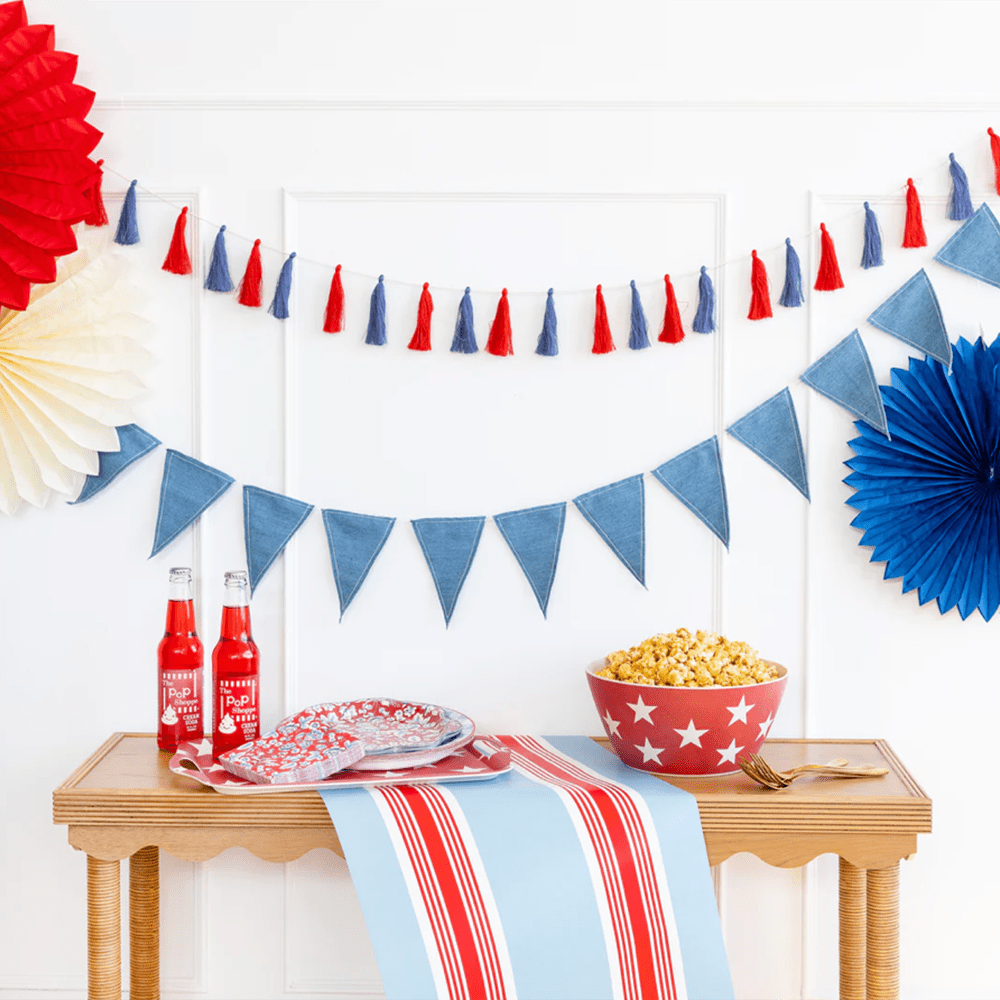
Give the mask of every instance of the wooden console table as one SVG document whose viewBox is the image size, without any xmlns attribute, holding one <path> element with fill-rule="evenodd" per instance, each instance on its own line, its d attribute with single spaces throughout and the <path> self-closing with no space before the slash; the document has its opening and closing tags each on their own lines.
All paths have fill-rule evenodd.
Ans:
<svg viewBox="0 0 1000 1000">
<path fill-rule="evenodd" d="M 204 861 L 231 847 L 243 847 L 265 860 L 286 863 L 319 846 L 344 855 L 321 796 L 310 791 L 261 796 L 227 796 L 168 771 L 169 753 L 157 751 L 153 735 L 115 733 L 53 793 L 54 823 L 68 825 L 69 844 L 87 854 L 88 918 L 88 979 L 90 1000 L 118 1000 L 121 996 L 120 860 L 130 858 L 129 916 L 131 952 L 131 1000 L 159 999 L 159 849 L 185 860 Z M 854 764 L 889 768 L 885 778 L 853 780 L 804 779 L 779 792 L 764 790 L 742 774 L 708 778 L 671 778 L 669 782 L 696 795 L 710 863 L 716 865 L 738 852 L 750 852 L 775 867 L 798 867 L 826 852 L 840 857 L 840 1000 L 897 1000 L 899 993 L 898 958 L 898 862 L 917 851 L 917 834 L 931 832 L 931 802 L 883 740 L 768 740 L 762 752 L 778 770 L 844 756 Z"/>
</svg>

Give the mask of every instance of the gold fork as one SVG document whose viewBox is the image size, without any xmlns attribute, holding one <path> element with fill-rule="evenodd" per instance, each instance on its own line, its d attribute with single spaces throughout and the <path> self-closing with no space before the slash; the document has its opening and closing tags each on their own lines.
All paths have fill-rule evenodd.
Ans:
<svg viewBox="0 0 1000 1000">
<path fill-rule="evenodd" d="M 786 787 L 799 777 L 808 774 L 835 777 L 868 777 L 881 776 L 888 773 L 888 769 L 869 767 L 849 767 L 846 759 L 840 758 L 831 761 L 826 764 L 816 764 L 802 765 L 785 772 L 775 771 L 759 754 L 749 754 L 738 761 L 741 768 L 749 777 L 768 788 L 775 790 Z"/>
</svg>

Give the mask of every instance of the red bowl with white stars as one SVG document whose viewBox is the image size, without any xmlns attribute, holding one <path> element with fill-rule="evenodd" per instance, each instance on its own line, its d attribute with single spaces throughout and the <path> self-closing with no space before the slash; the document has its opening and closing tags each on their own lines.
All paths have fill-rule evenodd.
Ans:
<svg viewBox="0 0 1000 1000">
<path fill-rule="evenodd" d="M 768 682 L 728 687 L 680 687 L 643 685 L 595 676 L 605 665 L 603 659 L 587 668 L 587 681 L 612 749 L 627 766 L 640 770 L 673 776 L 701 776 L 731 774 L 740 770 L 737 758 L 758 751 L 769 732 L 787 684 L 787 669 L 777 664 L 780 676 Z"/>
</svg>

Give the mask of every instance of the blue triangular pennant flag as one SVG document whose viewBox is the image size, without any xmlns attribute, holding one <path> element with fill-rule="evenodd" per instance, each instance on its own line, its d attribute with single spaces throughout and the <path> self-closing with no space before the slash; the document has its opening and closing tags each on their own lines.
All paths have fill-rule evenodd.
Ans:
<svg viewBox="0 0 1000 1000">
<path fill-rule="evenodd" d="M 1000 288 L 1000 224 L 985 202 L 980 207 L 957 231 L 935 255 L 935 260 L 968 275 Z"/>
<path fill-rule="evenodd" d="M 937 297 L 925 271 L 921 269 L 868 317 L 868 323 L 951 367 L 951 349 Z"/>
<path fill-rule="evenodd" d="M 243 492 L 245 544 L 251 595 L 266 572 L 310 514 L 314 506 L 274 492 L 255 487 L 244 485 Z"/>
<path fill-rule="evenodd" d="M 667 461 L 651 473 L 694 514 L 718 536 L 728 549 L 730 534 L 727 496 L 718 439 L 715 435 Z"/>
<path fill-rule="evenodd" d="M 793 484 L 806 498 L 810 499 L 804 452 L 793 400 L 789 388 L 785 388 L 728 427 L 728 432 L 774 468 Z"/>
<path fill-rule="evenodd" d="M 332 509 L 323 509 L 322 514 L 327 536 L 333 572 L 339 600 L 341 618 L 357 593 L 382 549 L 395 523 L 395 518 L 375 516 Z"/>
<path fill-rule="evenodd" d="M 150 558 L 159 552 L 189 526 L 232 485 L 234 479 L 221 471 L 172 449 L 167 449 L 161 486 L 158 514 Z"/>
<path fill-rule="evenodd" d="M 532 587 L 543 616 L 547 616 L 547 606 L 558 560 L 565 519 L 566 502 L 507 512 L 493 516 L 494 520 Z"/>
<path fill-rule="evenodd" d="M 447 627 L 478 546 L 486 517 L 427 518 L 412 520 L 411 523 L 420 544 L 435 585 Z"/>
<path fill-rule="evenodd" d="M 574 500 L 575 505 L 639 582 L 644 586 L 645 529 L 644 520 L 644 482 L 642 473 L 577 496 Z"/>
<path fill-rule="evenodd" d="M 871 363 L 863 341 L 856 329 L 810 366 L 800 377 L 803 382 L 840 405 L 875 429 L 888 436 L 887 421 L 882 399 Z"/>
<path fill-rule="evenodd" d="M 135 424 L 129 424 L 116 427 L 120 446 L 117 452 L 99 452 L 99 470 L 96 476 L 89 474 L 77 499 L 68 503 L 79 504 L 90 499 L 113 482 L 123 471 L 157 447 L 162 442 Z"/>
</svg>

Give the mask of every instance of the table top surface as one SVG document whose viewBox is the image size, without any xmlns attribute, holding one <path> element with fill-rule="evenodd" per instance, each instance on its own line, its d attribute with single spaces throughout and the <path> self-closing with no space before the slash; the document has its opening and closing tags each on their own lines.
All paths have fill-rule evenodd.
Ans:
<svg viewBox="0 0 1000 1000">
<path fill-rule="evenodd" d="M 766 790 L 743 774 L 662 779 L 696 796 L 705 829 L 751 825 L 755 828 L 794 829 L 845 824 L 859 832 L 892 830 L 926 834 L 931 828 L 931 801 L 888 746 L 882 740 L 799 740 L 773 739 L 766 742 L 760 753 L 778 770 L 844 756 L 854 765 L 888 768 L 885 777 L 860 779 L 804 778 L 779 791 Z M 312 790 L 261 796 L 224 795 L 168 770 L 171 753 L 157 750 L 153 734 L 115 733 L 53 793 L 54 822 L 81 825 L 232 825 L 312 827 L 331 824 L 321 797 Z"/>
</svg>

